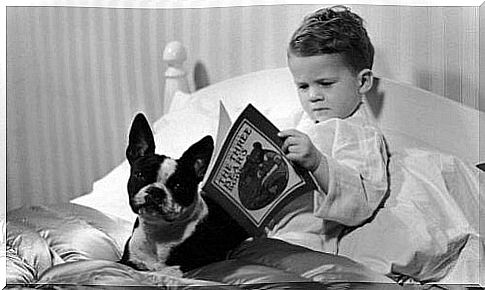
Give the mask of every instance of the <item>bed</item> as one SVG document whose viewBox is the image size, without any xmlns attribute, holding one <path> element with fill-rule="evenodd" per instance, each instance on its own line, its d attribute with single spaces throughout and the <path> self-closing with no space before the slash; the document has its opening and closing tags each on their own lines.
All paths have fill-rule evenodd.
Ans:
<svg viewBox="0 0 485 290">
<path fill-rule="evenodd" d="M 258 240 L 238 246 L 225 260 L 200 267 L 185 274 L 183 278 L 137 271 L 115 262 L 120 259 L 125 241 L 130 235 L 135 217 L 129 207 L 125 188 L 129 173 L 129 166 L 126 160 L 93 185 L 93 191 L 67 203 L 22 208 L 9 212 L 3 226 L 6 236 L 7 283 L 9 287 L 114 287 L 138 286 L 143 288 L 190 289 L 295 289 L 374 288 L 429 287 L 435 285 L 484 285 L 485 243 L 479 226 L 485 194 L 479 188 L 484 176 L 476 166 L 485 159 L 480 155 L 479 126 L 485 122 L 482 113 L 426 91 L 379 76 L 367 99 L 376 123 L 384 133 L 391 156 L 390 168 L 391 188 L 389 198 L 371 222 L 353 231 L 341 240 L 338 254 L 323 254 L 279 241 Z M 296 127 L 302 115 L 290 73 L 285 67 L 250 73 L 214 84 L 193 93 L 187 93 L 185 74 L 175 71 L 167 81 L 166 94 L 168 112 L 152 124 L 158 153 L 177 157 L 191 144 L 206 135 L 216 136 L 219 101 L 223 102 L 231 118 L 235 119 L 249 102 L 262 112 L 280 129 Z M 181 58 L 180 44 L 170 46 L 169 57 Z M 405 182 L 410 175 L 416 184 Z"/>
</svg>

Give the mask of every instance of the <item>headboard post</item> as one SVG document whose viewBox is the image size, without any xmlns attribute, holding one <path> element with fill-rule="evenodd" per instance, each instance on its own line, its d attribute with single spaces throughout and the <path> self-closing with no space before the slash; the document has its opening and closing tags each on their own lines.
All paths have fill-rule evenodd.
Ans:
<svg viewBox="0 0 485 290">
<path fill-rule="evenodd" d="M 165 73 L 165 83 L 163 107 L 163 114 L 167 113 L 169 109 L 175 93 L 178 91 L 189 93 L 189 86 L 186 72 L 183 67 L 183 62 L 187 59 L 187 55 L 185 47 L 181 43 L 177 41 L 172 41 L 166 45 L 163 54 L 163 60 L 169 65 Z"/>
</svg>

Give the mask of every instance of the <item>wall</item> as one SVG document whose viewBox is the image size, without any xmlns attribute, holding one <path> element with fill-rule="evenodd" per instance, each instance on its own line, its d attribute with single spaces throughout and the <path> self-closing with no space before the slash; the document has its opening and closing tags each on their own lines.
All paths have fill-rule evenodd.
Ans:
<svg viewBox="0 0 485 290">
<path fill-rule="evenodd" d="M 480 110 L 485 111 L 485 3 L 479 7 L 480 14 L 479 17 L 479 57 L 480 55 L 479 64 L 479 106 Z M 479 152 L 480 160 L 485 163 L 485 118 L 481 118 L 479 121 L 479 127 L 480 131 L 479 136 Z M 479 231 L 481 236 L 485 235 L 485 215 L 481 214 L 480 221 L 480 227 Z M 485 172 L 481 171 L 480 174 L 480 188 L 482 191 L 485 187 Z M 481 275 L 481 279 L 480 281 L 481 285 L 485 284 L 485 275 Z M 485 254 L 485 250 L 482 246 L 480 249 L 480 255 Z M 482 204 L 485 204 L 485 200 L 484 198 L 478 201 Z"/>
<path fill-rule="evenodd" d="M 162 114 L 163 73 L 166 67 L 161 58 L 164 45 L 172 40 L 181 40 L 188 48 L 188 59 L 186 63 L 192 88 L 196 87 L 192 79 L 194 68 L 207 73 L 208 79 L 202 81 L 212 83 L 252 71 L 285 66 L 285 46 L 289 36 L 305 14 L 319 7 L 314 5 L 281 5 L 199 9 L 133 9 L 58 7 L 7 7 L 7 210 L 23 205 L 65 201 L 90 191 L 92 182 L 104 175 L 123 160 L 128 127 L 135 112 L 144 111 L 152 122 Z M 351 7 L 367 21 L 367 26 L 376 48 L 375 70 L 377 74 L 409 83 L 458 101 L 468 106 L 478 108 L 479 90 L 479 35 L 479 7 L 409 7 L 356 5 Z"/>
</svg>

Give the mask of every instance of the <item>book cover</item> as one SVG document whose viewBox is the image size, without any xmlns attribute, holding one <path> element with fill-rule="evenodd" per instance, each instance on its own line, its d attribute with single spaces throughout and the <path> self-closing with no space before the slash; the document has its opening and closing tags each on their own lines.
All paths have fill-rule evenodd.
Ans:
<svg viewBox="0 0 485 290">
<path fill-rule="evenodd" d="M 293 165 L 285 156 L 281 148 L 283 141 L 277 134 L 279 130 L 250 103 L 232 125 L 230 119 L 224 107 L 221 102 L 218 135 L 216 141 L 216 149 L 208 170 L 209 174 L 203 187 L 203 191 L 214 199 L 230 213 L 249 233 L 258 236 L 265 233 L 265 228 L 275 213 L 299 195 L 317 188 L 314 179 L 308 171 L 298 166 Z"/>
</svg>

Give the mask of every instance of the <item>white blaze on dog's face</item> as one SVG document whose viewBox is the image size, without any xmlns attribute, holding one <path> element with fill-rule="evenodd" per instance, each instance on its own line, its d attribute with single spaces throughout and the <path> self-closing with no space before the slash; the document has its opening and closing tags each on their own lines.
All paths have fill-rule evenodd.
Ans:
<svg viewBox="0 0 485 290">
<path fill-rule="evenodd" d="M 177 162 L 170 158 L 166 158 L 162 164 L 158 173 L 158 177 L 157 182 L 165 185 L 168 179 L 175 171 L 177 167 Z"/>
</svg>

